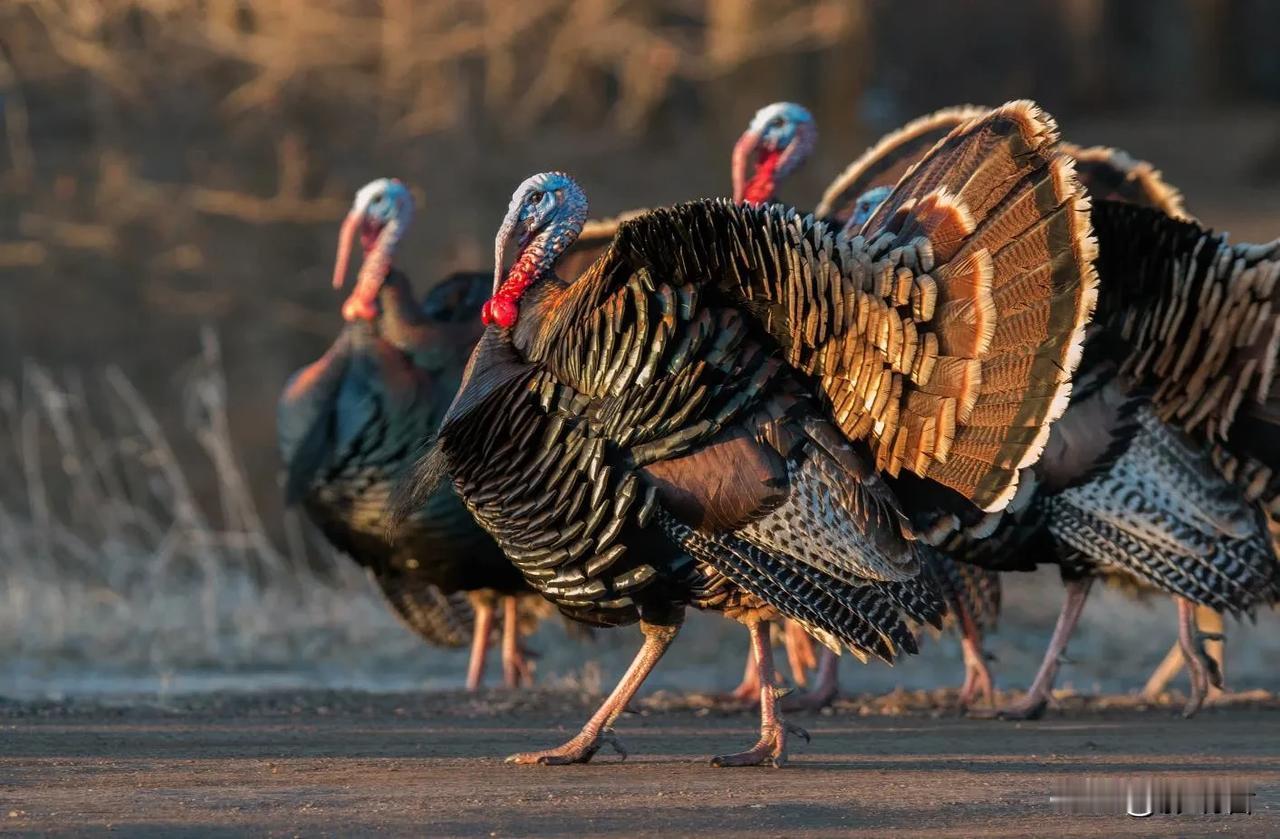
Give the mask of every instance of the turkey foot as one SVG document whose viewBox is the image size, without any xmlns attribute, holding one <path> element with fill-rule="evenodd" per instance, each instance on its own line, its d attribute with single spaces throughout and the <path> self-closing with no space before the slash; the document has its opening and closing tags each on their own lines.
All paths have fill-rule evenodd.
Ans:
<svg viewBox="0 0 1280 839">
<path fill-rule="evenodd" d="M 504 609 L 502 643 L 502 660 L 505 686 L 512 689 L 533 684 L 533 667 L 520 643 L 519 632 L 518 599 L 513 596 L 506 596 L 504 600 Z"/>
<path fill-rule="evenodd" d="M 1220 633 L 1201 632 L 1198 627 L 1195 614 L 1195 604 L 1183 598 L 1178 598 L 1179 626 L 1178 639 L 1191 681 L 1190 697 L 1183 711 L 1184 718 L 1190 718 L 1199 711 L 1209 693 L 1210 687 L 1223 688 L 1223 675 L 1218 663 L 1206 652 L 1204 644 L 1206 640 L 1222 641 L 1224 636 Z"/>
<path fill-rule="evenodd" d="M 523 765 L 566 765 L 578 763 L 588 763 L 604 744 L 608 744 L 625 760 L 629 754 L 611 728 L 603 728 L 592 736 L 586 728 L 576 736 L 561 746 L 551 749 L 536 752 L 518 753 L 505 758 L 507 763 Z"/>
<path fill-rule="evenodd" d="M 1092 577 L 1066 582 L 1066 596 L 1054 632 L 1040 668 L 1025 697 L 1018 702 L 999 708 L 970 711 L 970 715 L 975 717 L 1017 720 L 1028 720 L 1039 719 L 1047 708 L 1056 678 L 1058 668 L 1065 659 L 1065 653 L 1068 641 L 1080 617 L 1092 583 Z"/>
<path fill-rule="evenodd" d="M 838 675 L 839 658 L 829 649 L 823 646 L 818 654 L 817 671 L 812 685 L 804 693 L 793 693 L 783 698 L 782 707 L 784 711 L 818 711 L 831 705 L 839 692 Z"/>
<path fill-rule="evenodd" d="M 811 741 L 808 732 L 798 726 L 785 722 L 780 724 L 766 727 L 762 730 L 760 740 L 750 749 L 746 751 L 712 758 L 711 765 L 718 768 L 741 766 L 771 765 L 775 768 L 780 768 L 785 765 L 787 758 L 786 738 L 789 733 L 803 738 L 807 742 Z"/>
<path fill-rule="evenodd" d="M 981 634 L 968 611 L 961 608 L 960 615 L 962 630 L 961 646 L 965 667 L 965 679 L 959 694 L 958 700 L 961 708 L 967 708 L 980 696 L 988 706 L 994 706 L 995 702 L 993 679 L 982 646 Z"/>
<path fill-rule="evenodd" d="M 774 666 L 767 622 L 753 618 L 748 624 L 760 685 L 761 728 L 759 740 L 751 749 L 738 753 L 714 757 L 710 764 L 716 767 L 770 765 L 779 768 L 786 764 L 787 756 L 787 734 L 795 734 L 809 741 L 809 735 L 804 730 L 786 723 L 781 714 L 779 706 L 780 696 L 786 693 L 773 687 L 774 675 Z"/>
<path fill-rule="evenodd" d="M 669 647 L 679 631 L 681 615 L 677 614 L 671 622 L 658 624 L 650 623 L 642 618 L 640 626 L 645 640 L 635 658 L 613 691 L 578 734 L 560 747 L 542 751 L 516 754 L 507 758 L 505 762 L 517 764 L 558 765 L 589 762 L 603 744 L 610 744 L 625 760 L 627 753 L 614 734 L 612 727 L 658 661 Z"/>
</svg>

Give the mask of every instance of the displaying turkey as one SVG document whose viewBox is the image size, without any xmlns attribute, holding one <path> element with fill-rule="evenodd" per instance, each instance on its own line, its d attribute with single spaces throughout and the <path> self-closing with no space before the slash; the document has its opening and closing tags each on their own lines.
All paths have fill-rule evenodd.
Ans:
<svg viewBox="0 0 1280 839">
<path fill-rule="evenodd" d="M 1274 599 L 1276 565 L 1256 505 L 1262 504 L 1274 519 L 1273 466 L 1265 462 L 1277 415 L 1268 407 L 1276 353 L 1275 246 L 1228 248 L 1223 241 L 1189 224 L 1179 196 L 1152 167 L 1111 149 L 1064 147 L 1095 200 L 1095 223 L 1102 248 L 1100 316 L 1088 343 L 1072 405 L 1051 436 L 1049 448 L 1036 469 L 1046 480 L 1001 522 L 983 521 L 976 530 L 954 536 L 943 546 L 962 559 L 992 568 L 1031 568 L 1038 560 L 1058 563 L 1070 592 L 1047 656 L 1025 700 L 1000 713 L 1020 718 L 1042 714 L 1063 652 L 1093 577 L 1099 576 L 1176 595 L 1179 605 L 1179 645 L 1192 670 L 1193 689 L 1188 714 L 1199 708 L 1209 681 L 1220 681 L 1197 636 L 1191 605 L 1238 612 Z M 821 208 L 847 217 L 854 230 L 875 212 L 885 193 L 883 180 L 903 173 L 952 126 L 973 118 L 973 107 L 928 115 L 882 141 L 829 189 Z M 1233 436 L 1228 450 L 1226 432 L 1238 408 L 1247 434 Z M 1196 427 L 1207 421 L 1220 423 L 1195 436 Z M 1228 485 L 1243 477 L 1246 495 Z M 1249 388 L 1254 390 L 1252 405 L 1240 407 Z M 1210 574 L 1194 586 L 1179 580 Z M 1231 333 L 1231 327 L 1244 324 L 1246 333 Z M 1230 463 L 1254 464 L 1232 471 Z M 1212 456 L 1221 468 L 1208 468 Z"/>
<path fill-rule="evenodd" d="M 957 127 L 987 114 L 991 109 L 970 104 L 943 109 L 916 119 L 885 136 L 851 163 L 829 184 L 815 210 L 815 214 L 852 232 L 859 231 L 900 180 L 931 148 Z M 983 634 L 995 625 L 999 609 L 999 573 L 977 567 L 961 573 L 950 558 L 942 577 L 967 582 L 968 589 L 956 589 L 951 601 L 954 626 L 960 631 L 966 676 L 958 698 L 962 707 L 971 704 L 980 694 L 988 704 L 994 703 L 994 683 L 983 647 Z M 1062 142 L 1059 148 L 1075 159 L 1077 174 L 1092 198 L 1133 202 L 1157 207 L 1174 218 L 1186 218 L 1179 192 L 1168 185 L 1149 164 L 1133 160 L 1118 150 L 1102 148 L 1084 149 Z M 806 707 L 820 707 L 830 703 L 839 692 L 836 659 L 825 654 L 820 658 L 817 678 L 802 702 Z M 983 545 L 981 551 L 995 551 L 1007 532 Z"/>
<path fill-rule="evenodd" d="M 759 109 L 735 144 L 730 158 L 734 202 L 773 203 L 782 182 L 807 162 L 817 144 L 816 122 L 807 108 L 793 102 L 776 102 Z M 986 609 L 970 613 L 964 622 L 953 619 L 978 602 L 990 607 L 992 594 L 998 603 L 999 576 L 971 570 L 960 572 L 939 555 L 937 577 L 968 584 L 969 588 L 946 588 L 951 612 L 945 627 L 959 631 L 966 664 L 965 684 L 961 691 L 961 701 L 967 704 L 979 691 L 991 699 L 991 678 L 981 651 L 981 629 L 994 623 L 995 615 Z M 837 662 L 832 654 L 815 661 L 812 641 L 794 622 L 784 622 L 780 635 L 786 650 L 792 678 L 797 685 L 808 686 L 807 668 L 819 666 L 813 689 L 789 699 L 790 707 L 816 709 L 831 703 L 837 692 Z M 610 219 L 590 220 L 557 264 L 557 273 L 571 279 L 585 271 L 610 246 L 621 224 L 645 214 L 644 210 L 632 210 Z M 743 680 L 728 696 L 741 701 L 757 701 L 760 692 L 753 655 L 748 653 Z M 945 133 L 937 133 L 912 157 L 913 162 Z M 820 208 L 817 217 L 844 222 L 844 218 Z M 985 115 L 989 110 L 972 109 L 972 115 Z M 900 169 L 889 184 L 895 183 L 902 173 Z M 951 122 L 947 130 L 959 123 Z"/>
<path fill-rule="evenodd" d="M 346 325 L 324 356 L 293 374 L 278 405 L 278 441 L 287 470 L 286 494 L 290 503 L 300 503 L 334 547 L 369 569 L 395 612 L 428 643 L 451 648 L 473 643 L 467 684 L 472 690 L 480 685 L 499 598 L 503 599 L 503 657 L 505 682 L 511 687 L 528 680 L 531 672 L 519 649 L 519 629 L 546 608 L 448 487 L 433 495 L 405 522 L 394 545 L 386 537 L 391 489 L 416 457 L 422 441 L 433 434 L 460 378 L 465 361 L 480 333 L 475 316 L 486 295 L 487 275 L 453 275 L 434 287 L 420 306 L 405 275 L 393 267 L 395 250 L 412 220 L 414 201 L 402 183 L 381 178 L 360 189 L 342 230 L 334 276 L 334 288 L 343 288 L 352 242 L 359 235 L 365 252 L 355 289 L 342 307 Z"/>
<path fill-rule="evenodd" d="M 890 661 L 916 649 L 915 626 L 941 623 L 944 605 L 908 516 L 934 509 L 928 494 L 896 494 L 884 477 L 913 472 L 920 483 L 988 511 L 1002 510 L 1016 494 L 1021 471 L 1040 455 L 1051 423 L 1065 406 L 1095 290 L 1087 206 L 1067 160 L 1056 154 L 1054 124 L 1030 103 L 1012 103 L 959 130 L 900 184 L 884 207 L 894 211 L 867 236 L 847 239 L 820 221 L 777 207 L 700 200 L 624 222 L 605 254 L 570 284 L 555 276 L 555 264 L 587 219 L 587 200 L 576 182 L 560 172 L 533 176 L 518 188 L 496 239 L 494 293 L 484 308 L 485 331 L 435 441 L 407 488 L 401 510 L 413 514 L 447 472 L 467 506 L 533 586 L 573 618 L 597 625 L 639 624 L 646 641 L 619 684 L 579 734 L 558 748 L 513 756 L 517 763 L 587 762 L 605 742 L 618 746 L 611 726 L 674 638 L 685 606 L 721 611 L 749 627 L 761 685 L 761 733 L 754 748 L 715 759 L 716 766 L 784 762 L 788 728 L 779 711 L 766 621 L 779 617 L 795 620 L 826 645 Z M 519 250 L 509 270 L 504 257 L 512 241 Z"/>
</svg>

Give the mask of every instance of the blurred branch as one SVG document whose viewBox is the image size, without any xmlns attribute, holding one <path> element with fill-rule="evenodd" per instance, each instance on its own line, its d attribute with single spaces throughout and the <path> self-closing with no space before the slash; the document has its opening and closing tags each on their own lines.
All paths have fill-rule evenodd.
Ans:
<svg viewBox="0 0 1280 839">
<path fill-rule="evenodd" d="M 135 104 L 140 102 L 141 92 L 136 71 L 126 65 L 120 51 L 113 50 L 105 34 L 106 11 L 102 2 L 77 2 L 73 0 L 69 7 L 55 0 L 18 0 L 40 20 L 50 47 L 67 63 L 90 72 L 96 79 L 107 84 L 119 95 Z"/>
<path fill-rule="evenodd" d="M 865 0 L 520 0 L 257 0 L 12 0 L 0 20 L 37 36 L 22 39 L 25 62 L 41 38 L 57 61 L 88 76 L 99 122 L 109 132 L 130 117 L 123 109 L 157 110 L 158 101 L 186 88 L 212 104 L 226 131 L 260 126 L 264 118 L 285 122 L 297 118 L 297 105 L 321 99 L 330 112 L 360 114 L 375 121 L 367 133 L 412 137 L 458 128 L 468 114 L 470 83 L 480 84 L 483 104 L 499 126 L 530 127 L 565 106 L 620 132 L 640 131 L 680 82 L 725 77 L 744 64 L 774 55 L 832 45 L 866 22 Z M 307 208 L 249 200 L 231 192 L 199 195 L 204 210 L 262 221 L 307 214 Z M 10 146 L 22 141 L 24 120 L 19 99 L 18 129 L 10 124 Z M 30 142 L 14 153 L 15 167 L 30 166 Z M 5 69 L 0 65 L 0 91 L 5 87 Z"/>
<path fill-rule="evenodd" d="M 328 222 L 344 213 L 348 207 L 348 202 L 331 198 L 302 199 L 283 196 L 261 197 L 242 192 L 195 186 L 185 192 L 192 207 L 203 213 L 229 217 L 245 222 L 255 224 Z"/>
<path fill-rule="evenodd" d="M 34 179 L 36 162 L 30 139 L 28 113 L 20 82 L 4 44 L 0 42 L 0 118 L 4 122 L 10 157 L 18 188 L 23 190 L 29 187 Z"/>
<path fill-rule="evenodd" d="M 43 264 L 48 255 L 47 249 L 42 243 L 33 241 L 20 241 L 16 242 L 0 242 L 0 268 L 5 269 L 35 267 Z"/>
</svg>

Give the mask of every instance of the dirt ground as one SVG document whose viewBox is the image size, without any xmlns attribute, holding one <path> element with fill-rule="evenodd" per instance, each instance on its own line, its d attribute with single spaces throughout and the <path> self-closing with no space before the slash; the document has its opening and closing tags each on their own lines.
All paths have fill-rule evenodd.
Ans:
<svg viewBox="0 0 1280 839">
<path fill-rule="evenodd" d="M 943 694 L 901 693 L 872 700 L 843 702 L 832 713 L 794 715 L 814 736 L 811 744 L 796 742 L 787 769 L 711 769 L 705 756 L 750 745 L 755 720 L 748 711 L 657 694 L 621 720 L 617 730 L 632 754 L 625 763 L 605 751 L 589 766 L 546 768 L 503 765 L 507 752 L 559 743 L 574 732 L 588 708 L 582 697 L 562 693 L 429 695 L 312 692 L 256 695 L 208 695 L 157 701 L 0 702 L 0 834 L 115 832 L 126 836 L 335 835 L 387 834 L 441 836 L 627 835 L 878 836 L 1118 836 L 1280 835 L 1280 703 L 1268 696 L 1249 697 L 1184 722 L 1171 705 L 1141 709 L 1131 700 L 1069 699 L 1040 722 L 1020 723 L 965 719 Z M 1091 776 L 1144 776 L 1152 773 L 1242 778 L 1257 784 L 1253 815 L 1150 818 L 1055 815 L 1048 796 L 1055 780 Z"/>
</svg>

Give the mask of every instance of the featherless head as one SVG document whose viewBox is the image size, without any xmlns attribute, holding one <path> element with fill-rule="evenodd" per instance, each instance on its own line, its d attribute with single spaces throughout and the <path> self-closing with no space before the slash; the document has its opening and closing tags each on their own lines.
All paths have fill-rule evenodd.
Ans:
<svg viewBox="0 0 1280 839">
<path fill-rule="evenodd" d="M 341 230 L 333 278 L 334 289 L 341 289 L 344 284 L 354 239 L 359 236 L 364 255 L 355 288 L 343 307 L 343 315 L 347 320 L 372 319 L 377 315 L 376 299 L 383 282 L 392 265 L 395 248 L 411 223 L 414 211 L 414 202 L 407 188 L 399 180 L 382 178 L 371 182 L 359 190 Z"/>
<path fill-rule="evenodd" d="M 529 286 L 550 272 L 557 258 L 576 240 L 587 218 L 588 204 L 584 191 L 569 175 L 559 172 L 549 172 L 532 176 L 523 182 L 514 193 L 509 208 L 495 239 L 495 270 L 492 297 L 483 306 L 482 317 L 485 324 L 506 328 L 514 325 L 518 317 L 519 300 Z M 516 249 L 516 258 L 510 269 L 506 268 L 508 249 L 513 243 Z"/>
<path fill-rule="evenodd" d="M 845 226 L 845 230 L 851 234 L 858 232 L 891 194 L 893 187 L 885 185 L 872 188 L 860 195 L 854 205 L 853 212 Z"/>
<path fill-rule="evenodd" d="M 807 109 L 795 103 L 779 102 L 760 109 L 734 147 L 732 162 L 734 201 L 739 202 L 766 203 L 773 200 L 779 181 L 794 171 L 805 161 L 816 145 L 817 135 L 813 118 Z"/>
</svg>

